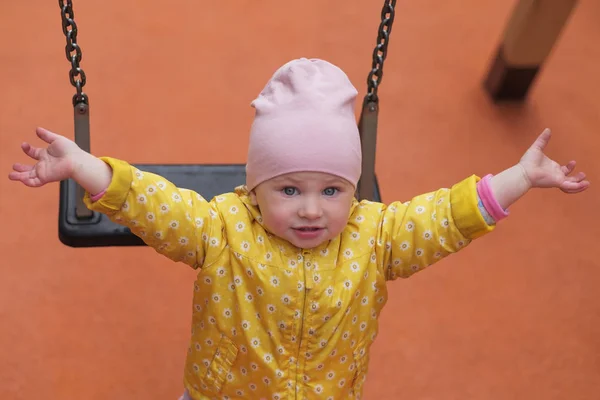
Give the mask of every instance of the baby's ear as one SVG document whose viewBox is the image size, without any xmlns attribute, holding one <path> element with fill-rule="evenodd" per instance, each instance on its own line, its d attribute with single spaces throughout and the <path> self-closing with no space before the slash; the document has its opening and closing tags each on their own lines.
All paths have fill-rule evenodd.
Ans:
<svg viewBox="0 0 600 400">
<path fill-rule="evenodd" d="M 248 193 L 251 203 L 253 206 L 258 206 L 258 204 L 255 191 L 253 190 Z"/>
</svg>

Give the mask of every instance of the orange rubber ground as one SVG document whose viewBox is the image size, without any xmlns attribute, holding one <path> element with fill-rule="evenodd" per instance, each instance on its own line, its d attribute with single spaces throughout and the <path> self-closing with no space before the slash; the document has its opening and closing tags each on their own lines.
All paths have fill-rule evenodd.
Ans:
<svg viewBox="0 0 600 400">
<path fill-rule="evenodd" d="M 516 204 L 496 232 L 420 275 L 390 284 L 391 296 L 381 320 L 381 333 L 373 349 L 365 398 L 425 400 L 484 399 L 592 400 L 600 397 L 600 266 L 598 244 L 600 237 L 600 197 L 596 183 L 600 170 L 600 46 L 600 2 L 581 0 L 524 106 L 492 106 L 480 84 L 515 1 L 454 0 L 450 1 L 399 1 L 382 87 L 377 169 L 385 201 L 401 199 L 456 182 L 470 174 L 495 173 L 515 162 L 545 126 L 555 132 L 547 154 L 563 162 L 575 157 L 592 182 L 591 190 L 572 197 L 555 190 L 532 192 Z M 71 249 L 61 244 L 57 236 L 58 184 L 32 190 L 5 178 L 14 162 L 27 160 L 18 147 L 23 140 L 35 140 L 34 129 L 38 124 L 72 137 L 73 123 L 70 87 L 59 8 L 55 0 L 5 1 L 0 7 L 0 147 L 0 221 L 0 399 L 91 400 L 121 399 L 175 400 L 182 392 L 182 369 L 188 337 L 194 272 L 160 257 L 148 248 Z M 248 105 L 278 66 L 300 56 L 324 58 L 341 66 L 364 95 L 382 1 L 176 1 L 141 1 L 97 2 L 75 0 L 75 13 L 91 105 L 92 152 L 137 162 L 244 163 L 252 110 Z"/>
</svg>

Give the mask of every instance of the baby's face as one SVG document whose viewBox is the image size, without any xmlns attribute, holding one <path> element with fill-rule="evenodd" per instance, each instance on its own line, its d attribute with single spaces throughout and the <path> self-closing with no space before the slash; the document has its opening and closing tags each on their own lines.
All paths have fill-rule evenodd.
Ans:
<svg viewBox="0 0 600 400">
<path fill-rule="evenodd" d="M 346 226 L 355 191 L 353 185 L 344 179 L 329 174 L 316 172 L 300 172 L 282 175 L 264 182 L 255 188 L 250 194 L 254 204 L 259 206 L 264 223 L 267 229 L 276 235 L 287 240 L 294 245 L 300 248 L 314 248 L 340 234 Z"/>
</svg>

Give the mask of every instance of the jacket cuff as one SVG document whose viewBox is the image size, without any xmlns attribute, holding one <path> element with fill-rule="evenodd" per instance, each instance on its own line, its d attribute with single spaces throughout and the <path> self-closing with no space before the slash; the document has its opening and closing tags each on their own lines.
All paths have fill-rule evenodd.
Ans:
<svg viewBox="0 0 600 400">
<path fill-rule="evenodd" d="M 133 176 L 132 168 L 130 164 L 124 161 L 108 157 L 100 157 L 100 159 L 110 166 L 113 174 L 111 182 L 102 197 L 97 201 L 92 201 L 90 193 L 86 192 L 83 201 L 90 210 L 97 211 L 106 214 L 110 214 L 120 210 L 127 197 L 132 184 Z"/>
<path fill-rule="evenodd" d="M 479 176 L 473 175 L 468 178 L 456 184 L 451 188 L 450 203 L 453 218 L 456 226 L 464 237 L 472 240 L 480 237 L 494 230 L 496 225 L 489 225 L 485 220 L 478 207 L 477 183 L 482 179 Z"/>
</svg>

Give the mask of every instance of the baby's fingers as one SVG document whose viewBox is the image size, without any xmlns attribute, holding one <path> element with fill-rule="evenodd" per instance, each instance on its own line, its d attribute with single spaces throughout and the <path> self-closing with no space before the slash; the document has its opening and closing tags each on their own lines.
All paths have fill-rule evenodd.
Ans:
<svg viewBox="0 0 600 400">
<path fill-rule="evenodd" d="M 39 160 L 42 150 L 41 148 L 37 148 L 33 146 L 32 147 L 29 143 L 23 142 L 25 143 L 22 143 L 21 147 L 25 154 L 26 154 L 30 157 L 36 160 Z"/>
<path fill-rule="evenodd" d="M 583 180 L 581 181 L 576 182 L 570 181 L 564 181 L 559 187 L 559 189 L 566 193 L 573 194 L 581 192 L 585 190 L 589 187 L 589 181 Z"/>
<path fill-rule="evenodd" d="M 19 181 L 27 186 L 32 187 L 38 187 L 42 185 L 34 170 L 19 172 L 17 171 L 9 173 L 9 179 L 15 181 Z"/>
<path fill-rule="evenodd" d="M 566 175 L 568 175 L 574 170 L 576 163 L 575 161 L 571 161 L 566 165 L 561 167 L 562 172 Z"/>
<path fill-rule="evenodd" d="M 567 176 L 565 179 L 570 182 L 579 182 L 583 181 L 586 177 L 586 174 L 582 172 L 580 172 L 575 175 L 571 176 Z"/>
<path fill-rule="evenodd" d="M 52 144 L 55 140 L 59 138 L 59 135 L 56 134 L 44 128 L 40 127 L 39 126 L 36 130 L 36 132 L 37 136 L 44 141 L 49 144 Z"/>
<path fill-rule="evenodd" d="M 10 172 L 9 175 L 9 179 L 15 181 L 21 181 L 24 179 L 28 179 L 28 177 L 29 173 L 25 172 L 16 171 L 14 172 Z"/>
<path fill-rule="evenodd" d="M 13 170 L 19 172 L 27 172 L 32 170 L 34 166 L 21 164 L 19 163 L 17 163 L 13 165 Z"/>
</svg>

